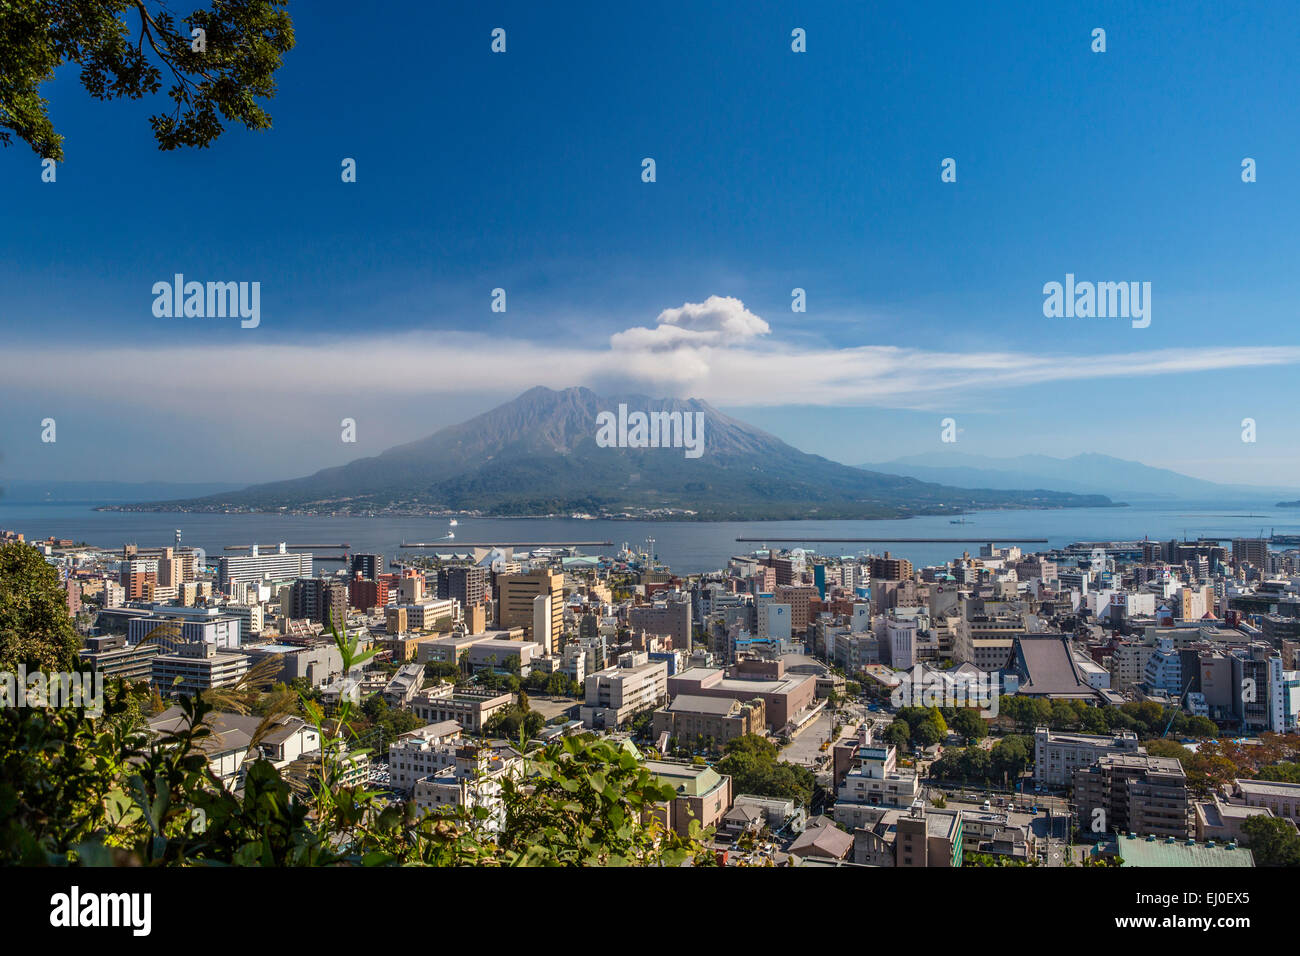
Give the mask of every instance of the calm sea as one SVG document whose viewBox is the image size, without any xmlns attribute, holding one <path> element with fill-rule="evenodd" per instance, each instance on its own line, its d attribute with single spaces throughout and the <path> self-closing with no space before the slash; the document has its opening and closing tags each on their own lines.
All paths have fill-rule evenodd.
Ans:
<svg viewBox="0 0 1300 956">
<path fill-rule="evenodd" d="M 1047 538 L 1048 544 L 1023 544 L 1026 551 L 1065 546 L 1076 541 L 1193 538 L 1200 536 L 1247 537 L 1280 533 L 1300 534 L 1300 510 L 1258 505 L 1239 507 L 1142 506 L 1102 509 L 977 512 L 967 516 L 967 524 L 955 525 L 943 516 L 877 521 L 687 522 L 464 518 L 451 530 L 447 518 L 346 517 L 96 512 L 89 504 L 0 504 L 0 529 L 20 531 L 30 539 L 53 535 L 114 549 L 129 541 L 145 547 L 172 544 L 176 528 L 182 530 L 182 544 L 203 547 L 212 561 L 227 545 L 270 544 L 283 541 L 291 545 L 349 545 L 351 550 L 380 553 L 390 560 L 401 554 L 418 554 L 398 547 L 404 542 L 437 542 L 452 530 L 456 537 L 437 550 L 454 551 L 471 543 L 613 542 L 613 546 L 582 549 L 584 553 L 608 553 L 625 543 L 642 546 L 653 537 L 655 554 L 679 574 L 723 568 L 730 556 L 763 547 L 761 542 L 737 543 L 737 537 L 799 539 L 782 547 L 806 547 L 824 554 L 894 553 L 920 566 L 945 562 L 966 552 L 978 553 L 979 543 L 1016 544 L 1018 538 Z M 867 537 L 969 538 L 971 543 L 875 544 L 826 544 L 822 538 Z M 339 554 L 338 548 L 324 548 L 318 554 Z M 323 562 L 322 569 L 339 566 Z"/>
</svg>

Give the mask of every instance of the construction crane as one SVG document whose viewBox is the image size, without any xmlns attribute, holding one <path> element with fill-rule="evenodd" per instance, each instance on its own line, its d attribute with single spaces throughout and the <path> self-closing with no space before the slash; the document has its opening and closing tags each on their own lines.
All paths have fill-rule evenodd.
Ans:
<svg viewBox="0 0 1300 956">
<path fill-rule="evenodd" d="M 1194 675 L 1187 683 L 1178 699 L 1178 703 L 1173 707 L 1173 711 L 1167 723 L 1161 736 L 1163 740 L 1167 736 L 1178 713 L 1179 709 L 1195 679 Z"/>
</svg>

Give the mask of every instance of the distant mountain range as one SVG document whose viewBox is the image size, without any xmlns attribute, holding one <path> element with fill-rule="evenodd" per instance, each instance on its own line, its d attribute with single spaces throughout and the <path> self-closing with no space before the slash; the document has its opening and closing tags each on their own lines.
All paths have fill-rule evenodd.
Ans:
<svg viewBox="0 0 1300 956">
<path fill-rule="evenodd" d="M 520 516 L 585 514 L 623 517 L 679 517 L 716 520 L 885 518 L 996 508 L 1106 507 L 1115 504 L 1106 496 L 1028 489 L 1014 491 L 950 487 L 905 477 L 862 470 L 805 453 L 698 400 L 654 399 L 643 396 L 602 397 L 583 387 L 555 391 L 541 387 L 461 424 L 447 427 L 425 438 L 306 477 L 182 500 L 105 506 L 112 510 L 189 511 L 269 511 L 418 514 L 457 512 Z M 705 423 L 702 456 L 688 459 L 681 448 L 599 447 L 596 440 L 600 413 L 616 412 L 621 402 L 633 411 L 703 414 Z"/>
<path fill-rule="evenodd" d="M 1081 454 L 1065 459 L 1036 454 L 999 458 L 947 451 L 905 456 L 886 462 L 860 465 L 865 470 L 914 477 L 921 480 L 955 485 L 1020 489 L 1047 487 L 1080 494 L 1099 494 L 1127 501 L 1200 501 L 1222 503 L 1230 501 L 1255 503 L 1274 502 L 1281 495 L 1295 495 L 1296 489 L 1242 485 L 1221 484 L 1190 477 L 1171 470 L 1100 454 Z"/>
</svg>

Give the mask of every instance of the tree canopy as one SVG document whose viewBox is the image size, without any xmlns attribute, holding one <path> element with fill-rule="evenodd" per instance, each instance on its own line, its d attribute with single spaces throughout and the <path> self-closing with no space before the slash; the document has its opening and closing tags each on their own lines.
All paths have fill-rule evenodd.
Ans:
<svg viewBox="0 0 1300 956">
<path fill-rule="evenodd" d="M 60 584 L 57 570 L 47 562 L 36 548 L 24 543 L 8 543 L 0 547 L 0 671 L 16 672 L 20 664 L 29 670 L 68 671 L 75 669 L 80 641 L 68 611 L 66 594 Z"/>
<path fill-rule="evenodd" d="M 275 96 L 275 74 L 294 42 L 293 21 L 283 9 L 288 0 L 211 0 L 209 6 L 178 17 L 160 0 L 0 0 L 0 143 L 9 146 L 15 136 L 42 157 L 63 161 L 63 136 L 55 130 L 41 87 L 54 78 L 57 68 L 76 63 L 83 88 L 95 99 L 140 99 L 158 94 L 166 81 L 169 104 L 148 120 L 160 150 L 208 146 L 223 132 L 225 122 L 237 122 L 254 131 L 271 127 L 271 118 L 259 101 Z"/>
</svg>

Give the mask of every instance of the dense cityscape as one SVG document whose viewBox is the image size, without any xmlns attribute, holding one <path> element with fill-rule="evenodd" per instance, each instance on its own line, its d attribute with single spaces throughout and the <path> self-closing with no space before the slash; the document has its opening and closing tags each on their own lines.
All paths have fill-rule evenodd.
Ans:
<svg viewBox="0 0 1300 956">
<path fill-rule="evenodd" d="M 2 531 L 5 550 L 39 553 L 60 588 L 81 644 L 77 661 L 102 687 L 120 681 L 138 698 L 142 723 L 155 742 L 174 734 L 195 694 L 218 703 L 238 690 L 246 705 L 209 714 L 212 734 L 199 744 L 215 780 L 238 794 L 255 762 L 268 764 L 287 779 L 318 782 L 325 741 L 334 734 L 346 755 L 340 782 L 432 818 L 469 819 L 486 835 L 509 826 L 503 783 L 528 780 L 531 754 L 567 738 L 608 744 L 676 795 L 646 810 L 712 862 L 729 866 L 1153 866 L 1223 867 L 1300 864 L 1300 665 L 1300 550 L 1261 539 L 1082 542 L 1043 553 L 991 542 L 939 566 L 915 567 L 902 554 L 766 548 L 735 556 L 724 569 L 682 577 L 656 559 L 653 541 L 599 551 L 562 542 L 523 548 L 431 544 L 398 557 L 273 545 L 233 547 L 215 560 L 184 544 L 179 530 L 172 545 L 111 548 Z M 297 698 L 267 726 L 269 700 Z M 345 706 L 356 716 L 344 727 L 336 718 Z"/>
</svg>

